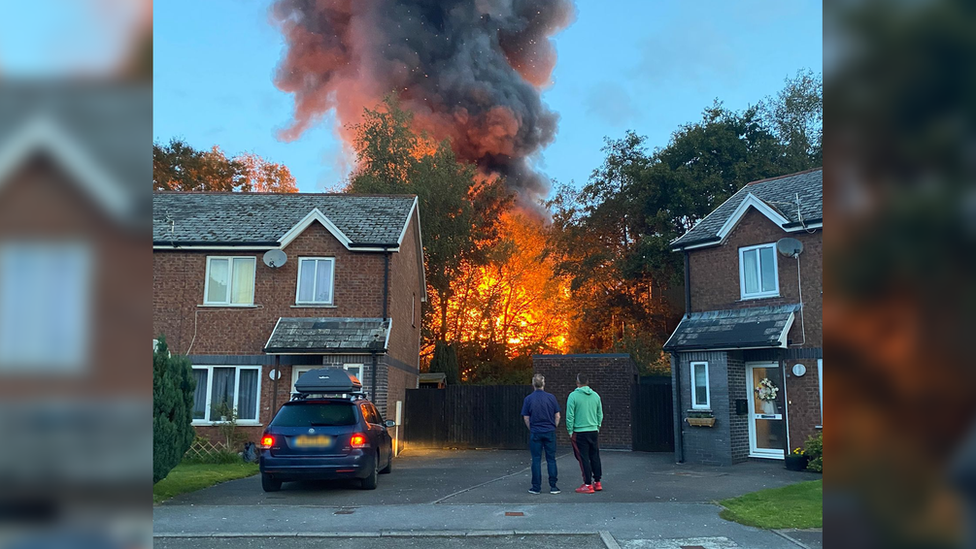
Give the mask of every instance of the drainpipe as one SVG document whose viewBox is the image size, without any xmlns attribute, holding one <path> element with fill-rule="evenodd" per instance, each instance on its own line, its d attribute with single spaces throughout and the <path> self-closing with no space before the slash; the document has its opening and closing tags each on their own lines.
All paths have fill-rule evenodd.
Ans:
<svg viewBox="0 0 976 549">
<path fill-rule="evenodd" d="M 691 314 L 691 299 L 690 276 L 690 254 L 686 249 L 684 252 L 684 269 L 685 303 L 685 314 Z"/>
<path fill-rule="evenodd" d="M 376 403 L 377 377 L 377 354 L 374 350 L 371 354 L 372 356 L 372 362 L 371 366 L 372 368 L 371 375 L 371 391 L 369 397 L 372 402 Z"/>
<path fill-rule="evenodd" d="M 681 401 L 680 372 L 679 361 L 673 352 L 671 356 L 672 386 L 674 406 L 674 431 L 675 457 L 676 463 L 684 463 L 682 428 L 682 412 Z"/>
<path fill-rule="evenodd" d="M 390 255 L 389 248 L 384 248 L 384 272 L 383 295 L 383 321 L 386 322 L 388 318 L 389 282 L 390 260 Z M 377 373 L 378 365 L 377 354 L 374 350 L 372 354 L 371 391 L 370 396 L 372 401 L 375 403 L 377 398 Z"/>
</svg>

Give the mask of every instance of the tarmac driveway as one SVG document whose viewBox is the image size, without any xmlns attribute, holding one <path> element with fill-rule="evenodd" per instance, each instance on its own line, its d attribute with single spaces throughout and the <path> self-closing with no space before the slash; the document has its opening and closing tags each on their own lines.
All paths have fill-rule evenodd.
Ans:
<svg viewBox="0 0 976 549">
<path fill-rule="evenodd" d="M 674 464 L 672 454 L 611 451 L 602 451 L 604 492 L 592 495 L 582 495 L 572 492 L 582 481 L 579 466 L 572 454 L 564 452 L 558 456 L 561 494 L 530 495 L 529 451 L 471 450 L 467 451 L 408 449 L 395 460 L 392 474 L 380 476 L 377 490 L 369 491 L 359 489 L 358 481 L 285 483 L 279 493 L 262 492 L 259 476 L 229 482 L 169 500 L 163 506 L 192 505 L 305 506 L 352 507 L 382 505 L 425 504 L 527 504 L 576 502 L 583 498 L 597 498 L 606 502 L 629 503 L 666 502 L 706 503 L 762 489 L 818 478 L 815 474 L 786 471 L 781 462 L 750 462 L 728 467 L 709 467 Z M 546 486 L 544 463 L 542 485 Z"/>
</svg>

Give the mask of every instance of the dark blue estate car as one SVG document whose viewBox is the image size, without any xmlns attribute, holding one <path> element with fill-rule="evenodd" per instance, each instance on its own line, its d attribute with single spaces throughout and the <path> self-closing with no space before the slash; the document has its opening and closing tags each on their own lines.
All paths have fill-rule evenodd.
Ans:
<svg viewBox="0 0 976 549">
<path fill-rule="evenodd" d="M 396 425 L 393 421 L 383 422 L 374 405 L 360 394 L 350 397 L 332 398 L 309 395 L 284 404 L 266 429 L 261 441 L 260 468 L 263 489 L 268 492 L 279 490 L 283 481 L 360 478 L 364 489 L 376 489 L 377 475 L 391 472 L 393 458 L 392 439 L 386 428 Z"/>
</svg>

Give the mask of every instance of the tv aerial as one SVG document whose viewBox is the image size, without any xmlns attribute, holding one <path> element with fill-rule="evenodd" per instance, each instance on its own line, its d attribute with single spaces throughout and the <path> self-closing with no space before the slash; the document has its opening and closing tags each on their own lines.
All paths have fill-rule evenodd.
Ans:
<svg viewBox="0 0 976 549">
<path fill-rule="evenodd" d="M 280 267 L 287 261 L 287 255 L 281 249 L 273 249 L 266 252 L 263 257 L 263 260 L 266 265 L 272 269 Z"/>
<path fill-rule="evenodd" d="M 781 255 L 797 258 L 803 250 L 803 245 L 798 239 L 787 237 L 777 240 L 776 247 Z"/>
</svg>

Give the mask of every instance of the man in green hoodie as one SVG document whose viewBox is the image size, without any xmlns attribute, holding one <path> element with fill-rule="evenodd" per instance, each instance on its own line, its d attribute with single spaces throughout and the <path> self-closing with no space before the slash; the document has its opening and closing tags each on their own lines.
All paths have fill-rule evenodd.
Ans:
<svg viewBox="0 0 976 549">
<path fill-rule="evenodd" d="M 593 493 L 601 490 L 602 467 L 599 454 L 598 433 L 603 421 L 602 401 L 599 395 L 588 386 L 588 376 L 580 372 L 577 376 L 577 389 L 570 393 L 566 407 L 566 425 L 577 460 L 580 462 L 583 476 L 583 485 L 576 489 L 576 493 Z"/>
</svg>

